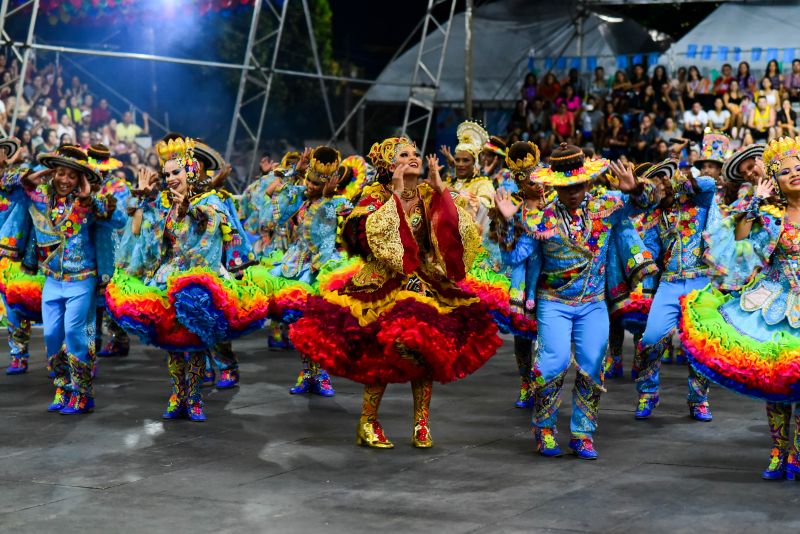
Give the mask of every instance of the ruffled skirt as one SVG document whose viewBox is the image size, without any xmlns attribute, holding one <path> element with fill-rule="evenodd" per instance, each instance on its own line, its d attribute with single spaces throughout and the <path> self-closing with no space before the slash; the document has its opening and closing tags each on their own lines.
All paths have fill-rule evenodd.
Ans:
<svg viewBox="0 0 800 534">
<path fill-rule="evenodd" d="M 41 314 L 42 294 L 45 279 L 44 275 L 31 275 L 23 271 L 20 263 L 11 261 L 7 258 L 3 258 L 0 262 L 0 292 L 5 295 L 8 306 L 19 318 L 35 322 L 42 322 Z"/>
<path fill-rule="evenodd" d="M 697 371 L 711 380 L 733 391 L 771 402 L 800 402 L 800 330 L 790 327 L 785 319 L 773 325 L 765 321 L 761 310 L 750 312 L 741 309 L 740 299 L 736 294 L 725 295 L 709 286 L 704 290 L 692 292 L 681 300 L 682 314 L 681 340 L 691 361 Z"/>
<path fill-rule="evenodd" d="M 267 317 L 269 306 L 270 287 L 261 284 L 261 266 L 253 266 L 245 270 L 241 280 L 224 278 L 206 268 L 195 268 L 170 276 L 165 290 L 147 285 L 143 281 L 118 270 L 106 289 L 106 302 L 109 312 L 125 330 L 140 337 L 143 342 L 171 351 L 203 350 L 221 342 L 241 337 L 262 327 Z"/>
<path fill-rule="evenodd" d="M 455 287 L 449 289 L 447 298 L 435 298 L 401 287 L 370 296 L 340 293 L 360 269 L 360 265 L 351 265 L 320 277 L 320 296 L 309 296 L 303 317 L 290 327 L 290 337 L 296 348 L 333 374 L 366 384 L 384 384 L 429 379 L 445 383 L 465 377 L 480 368 L 495 353 L 502 343 L 488 306 L 472 294 Z"/>
</svg>

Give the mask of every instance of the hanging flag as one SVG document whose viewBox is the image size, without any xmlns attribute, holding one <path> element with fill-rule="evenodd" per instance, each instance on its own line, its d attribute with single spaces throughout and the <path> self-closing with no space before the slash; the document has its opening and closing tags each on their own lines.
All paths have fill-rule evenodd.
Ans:
<svg viewBox="0 0 800 534">
<path fill-rule="evenodd" d="M 545 71 L 551 71 L 553 67 L 553 58 L 549 57 L 544 58 Z"/>
<path fill-rule="evenodd" d="M 712 46 L 710 45 L 703 45 L 701 51 L 701 59 L 704 60 L 709 60 L 711 59 L 712 51 Z"/>
<path fill-rule="evenodd" d="M 778 52 L 777 48 L 768 48 L 766 52 L 766 54 L 765 58 L 767 61 L 776 60 L 778 56 Z"/>
<path fill-rule="evenodd" d="M 733 59 L 736 63 L 737 62 L 741 61 L 741 48 L 739 47 L 734 47 L 733 52 Z"/>
<path fill-rule="evenodd" d="M 651 52 L 648 56 L 648 64 L 649 66 L 653 66 L 657 64 L 659 60 L 660 56 L 660 53 L 656 52 Z"/>
<path fill-rule="evenodd" d="M 786 48 L 788 49 L 784 49 L 783 56 L 783 63 L 789 64 L 790 63 L 794 60 L 795 56 L 795 49 L 793 48 Z"/>
<path fill-rule="evenodd" d="M 729 49 L 728 46 L 719 46 L 717 52 L 717 57 L 719 61 L 727 61 Z"/>
<path fill-rule="evenodd" d="M 632 57 L 632 64 L 634 65 L 638 65 L 636 64 L 642 65 L 643 63 L 643 58 L 642 54 L 637 54 Z"/>
<path fill-rule="evenodd" d="M 530 48 L 529 50 L 528 59 L 528 71 L 532 73 L 535 71 L 535 52 L 534 48 Z"/>
<path fill-rule="evenodd" d="M 567 62 L 566 57 L 561 56 L 563 57 L 558 57 L 556 61 L 556 69 L 560 71 L 566 70 L 566 66 Z"/>
<path fill-rule="evenodd" d="M 572 57 L 570 61 L 570 67 L 579 70 L 581 69 L 581 57 Z"/>
<path fill-rule="evenodd" d="M 697 45 L 695 44 L 689 44 L 687 47 L 686 57 L 690 59 L 694 59 L 696 55 L 697 51 Z"/>
<path fill-rule="evenodd" d="M 618 55 L 616 59 L 617 68 L 622 70 L 627 69 L 628 65 L 628 57 L 625 55 Z"/>
<path fill-rule="evenodd" d="M 586 60 L 586 67 L 588 71 L 594 71 L 597 67 L 597 57 L 593 56 L 589 56 Z"/>
<path fill-rule="evenodd" d="M 751 60 L 754 61 L 760 61 L 762 52 L 762 49 L 759 47 L 754 47 L 751 51 Z"/>
</svg>

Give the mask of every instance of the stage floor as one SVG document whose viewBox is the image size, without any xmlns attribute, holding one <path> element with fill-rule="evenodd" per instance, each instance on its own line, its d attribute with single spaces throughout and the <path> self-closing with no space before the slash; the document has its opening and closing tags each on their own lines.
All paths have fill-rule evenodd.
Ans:
<svg viewBox="0 0 800 534">
<path fill-rule="evenodd" d="M 287 389 L 296 377 L 300 361 L 295 353 L 267 352 L 263 333 L 235 343 L 241 358 L 242 384 L 232 391 L 205 390 L 207 423 L 160 420 L 170 390 L 162 352 L 136 344 L 128 358 L 101 361 L 96 386 L 97 409 L 93 415 L 68 417 L 44 411 L 53 394 L 43 364 L 41 335 L 35 334 L 30 371 L 23 377 L 0 376 L 0 532 L 27 532 L 417 532 L 785 532 L 800 531 L 800 483 L 761 481 L 770 451 L 764 404 L 712 388 L 713 423 L 692 422 L 685 405 L 686 369 L 665 365 L 661 406 L 650 421 L 634 421 L 635 394 L 630 378 L 607 381 L 595 443 L 601 459 L 592 463 L 569 456 L 550 460 L 535 455 L 527 411 L 513 407 L 518 382 L 510 340 L 480 372 L 455 384 L 434 386 L 430 428 L 436 445 L 427 451 L 411 447 L 412 414 L 409 384 L 389 386 L 381 408 L 381 421 L 394 450 L 371 450 L 354 445 L 361 395 L 360 385 L 335 377 L 336 398 L 289 396 Z M 565 388 L 560 424 L 563 448 L 567 441 L 571 386 Z M 626 339 L 626 367 L 629 371 L 630 338 Z"/>
</svg>

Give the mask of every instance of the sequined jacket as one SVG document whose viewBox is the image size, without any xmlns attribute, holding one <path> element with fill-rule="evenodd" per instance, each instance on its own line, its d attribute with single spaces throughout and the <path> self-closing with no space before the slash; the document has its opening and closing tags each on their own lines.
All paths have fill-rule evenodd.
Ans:
<svg viewBox="0 0 800 534">
<path fill-rule="evenodd" d="M 283 198 L 287 202 L 280 204 L 280 210 L 275 213 L 276 223 L 286 228 L 289 244 L 281 259 L 276 262 L 272 271 L 273 275 L 300 281 L 311 284 L 315 281 L 318 273 L 327 262 L 339 260 L 341 257 L 336 245 L 339 216 L 352 207 L 349 201 L 341 197 L 312 199 L 305 199 L 305 186 L 286 185 L 283 191 Z"/>
<path fill-rule="evenodd" d="M 703 258 L 706 247 L 702 232 L 720 222 L 721 214 L 716 202 L 716 185 L 713 179 L 706 177 L 695 178 L 697 186 L 696 191 L 690 180 L 682 178 L 675 182 L 675 199 L 672 209 L 661 211 L 658 222 L 645 233 L 644 238 L 646 246 L 657 254 L 662 269 L 660 281 L 675 281 L 707 276 L 707 264 Z"/>
<path fill-rule="evenodd" d="M 617 285 L 617 281 L 610 279 L 611 275 L 627 277 L 632 288 L 637 280 L 656 269 L 649 254 L 629 239 L 633 230 L 628 218 L 654 206 L 655 188 L 649 183 L 644 185 L 644 193 L 634 198 L 616 191 L 595 197 L 588 194 L 580 209 L 583 228 L 579 236 L 571 236 L 559 212 L 565 210 L 556 197 L 541 210 L 525 213 L 523 224 L 530 238 L 517 240 L 517 245 L 504 256 L 513 269 L 521 263 L 525 262 L 526 282 L 524 309 L 530 314 L 537 300 L 555 301 L 571 305 L 578 305 L 605 300 L 608 288 Z M 609 268 L 610 261 L 609 252 L 613 241 L 621 268 L 614 270 Z M 614 232 L 621 225 L 627 230 Z M 513 239 L 513 234 L 509 230 L 507 239 Z"/>
<path fill-rule="evenodd" d="M 56 206 L 56 198 L 49 184 L 42 184 L 34 189 L 24 188 L 21 182 L 22 172 L 8 173 L 3 176 L 3 189 L 10 190 L 21 188 L 29 200 L 28 210 L 30 214 L 35 234 L 37 256 L 39 268 L 44 275 L 58 280 L 69 281 L 83 280 L 97 275 L 96 247 L 92 237 L 92 228 L 98 218 L 105 218 L 110 216 L 107 198 L 93 196 L 88 203 L 84 204 L 73 194 L 66 197 L 61 205 Z"/>
<path fill-rule="evenodd" d="M 2 182 L 7 185 L 9 189 L 0 189 L 0 258 L 6 257 L 14 261 L 20 261 L 25 253 L 27 243 L 31 240 L 33 235 L 31 218 L 29 212 L 29 199 L 22 188 L 14 186 L 18 177 L 30 168 L 25 165 L 8 167 L 3 174 Z"/>
</svg>

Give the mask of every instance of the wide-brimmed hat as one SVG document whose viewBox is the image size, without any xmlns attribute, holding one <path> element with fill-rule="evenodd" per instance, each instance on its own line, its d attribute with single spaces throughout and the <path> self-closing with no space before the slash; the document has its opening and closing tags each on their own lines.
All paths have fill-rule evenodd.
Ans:
<svg viewBox="0 0 800 534">
<path fill-rule="evenodd" d="M 197 141 L 194 150 L 194 154 L 195 158 L 201 160 L 204 164 L 205 171 L 213 171 L 220 170 L 224 165 L 224 159 L 221 154 L 206 144 L 199 141 Z"/>
<path fill-rule="evenodd" d="M 696 168 L 700 169 L 703 163 L 710 162 L 717 163 L 722 166 L 727 158 L 730 154 L 730 146 L 731 140 L 727 135 L 716 132 L 705 133 L 703 138 L 702 147 L 700 151 L 700 158 L 693 163 Z"/>
<path fill-rule="evenodd" d="M 505 142 L 500 137 L 496 136 L 490 136 L 488 141 L 484 142 L 483 150 L 500 156 L 505 158 L 507 154 L 507 147 Z"/>
<path fill-rule="evenodd" d="M 550 167 L 536 169 L 533 173 L 534 180 L 545 185 L 555 187 L 565 187 L 588 182 L 601 175 L 610 166 L 607 159 L 586 160 L 583 152 L 578 146 L 562 143 L 558 148 L 554 149 L 550 157 Z"/>
<path fill-rule="evenodd" d="M 651 178 L 660 173 L 666 174 L 667 179 L 671 180 L 678 171 L 678 161 L 669 158 L 659 163 L 651 164 L 647 164 L 648 166 L 641 170 L 641 174 L 636 176 L 645 179 Z"/>
<path fill-rule="evenodd" d="M 88 160 L 88 164 L 99 173 L 103 173 L 115 170 L 122 167 L 123 163 L 121 161 L 111 157 L 111 153 L 109 148 L 103 144 L 99 143 L 90 146 L 87 151 Z"/>
<path fill-rule="evenodd" d="M 725 179 L 735 182 L 742 182 L 744 179 L 740 170 L 740 165 L 749 158 L 759 159 L 763 157 L 765 146 L 760 144 L 750 144 L 740 149 L 731 156 L 724 164 L 722 170 L 722 174 Z"/>
<path fill-rule="evenodd" d="M 21 147 L 21 143 L 17 138 L 0 138 L 0 149 L 6 150 L 6 155 L 7 159 L 11 159 Z"/>
<path fill-rule="evenodd" d="M 66 167 L 86 175 L 87 179 L 90 183 L 98 183 L 102 180 L 99 173 L 89 166 L 88 157 L 86 153 L 80 147 L 71 145 L 66 145 L 58 148 L 56 152 L 40 154 L 38 158 L 39 163 L 50 169 L 54 169 L 58 167 Z"/>
</svg>

